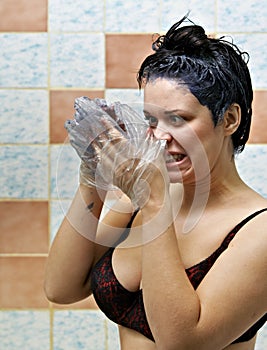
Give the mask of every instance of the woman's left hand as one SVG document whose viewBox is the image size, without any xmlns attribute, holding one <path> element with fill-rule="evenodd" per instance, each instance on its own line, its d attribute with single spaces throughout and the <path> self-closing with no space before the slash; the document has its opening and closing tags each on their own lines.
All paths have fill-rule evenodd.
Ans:
<svg viewBox="0 0 267 350">
<path fill-rule="evenodd" d="M 123 135 L 117 128 L 110 124 L 108 120 L 102 120 L 108 130 L 105 134 L 101 135 L 101 140 L 95 140 L 92 144 L 100 160 L 97 166 L 96 173 L 96 182 L 98 174 L 105 178 L 123 191 L 131 200 L 134 206 L 141 208 L 147 201 L 152 191 L 151 186 L 156 190 L 163 193 L 169 182 L 164 156 L 164 143 L 155 139 L 147 133 L 142 138 L 139 133 L 134 134 L 132 127 L 131 132 L 131 137 L 126 137 L 129 135 L 126 129 L 126 135 Z"/>
<path fill-rule="evenodd" d="M 150 187 L 156 180 L 161 183 L 156 188 L 157 191 L 162 189 L 162 183 L 168 183 L 168 179 L 164 157 L 164 150 L 165 142 L 155 139 L 152 134 L 148 132 L 148 126 L 143 117 L 128 105 L 117 102 L 111 105 L 106 104 L 105 100 L 93 100 L 83 97 L 75 100 L 75 120 L 66 122 L 66 127 L 69 133 L 71 143 L 75 149 L 85 165 L 91 172 L 90 180 L 93 185 L 104 190 L 109 190 L 117 188 L 121 189 L 132 201 L 135 207 L 142 207 L 151 192 Z"/>
</svg>

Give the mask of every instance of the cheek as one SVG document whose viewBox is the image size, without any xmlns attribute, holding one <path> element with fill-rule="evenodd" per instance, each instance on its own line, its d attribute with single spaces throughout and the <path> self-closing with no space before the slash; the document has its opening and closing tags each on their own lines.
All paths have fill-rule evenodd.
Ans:
<svg viewBox="0 0 267 350">
<path fill-rule="evenodd" d="M 212 130 L 206 130 L 206 134 L 199 134 L 199 138 L 202 144 L 203 149 L 205 153 L 205 156 L 209 165 L 209 169 L 212 169 L 220 156 L 221 152 L 222 152 L 224 140 L 224 136 L 221 131 L 222 130 L 217 130 L 213 128 Z M 202 157 L 199 153 L 195 156 L 198 157 Z"/>
<path fill-rule="evenodd" d="M 219 142 L 218 137 L 214 132 L 214 128 L 201 127 L 192 129 L 194 128 L 188 126 L 178 129 L 171 134 L 175 140 L 185 151 L 188 157 L 190 158 L 191 168 L 194 172 L 196 178 L 200 179 L 207 176 L 210 172 L 210 169 L 214 161 L 216 152 L 217 155 L 220 142 Z M 180 174 L 176 173 L 170 173 L 170 182 L 180 182 Z"/>
<path fill-rule="evenodd" d="M 223 135 L 222 128 L 218 127 L 214 128 L 212 121 L 205 123 L 185 124 L 181 127 L 177 128 L 172 128 L 171 133 L 174 140 L 184 148 L 189 155 L 194 153 L 198 148 L 211 148 L 216 147 L 220 144 L 223 139 Z"/>
<path fill-rule="evenodd" d="M 203 141 L 205 141 L 205 132 L 204 130 L 200 130 L 194 129 L 187 124 L 182 125 L 184 126 L 178 128 L 174 128 L 171 130 L 171 134 L 173 138 L 177 143 L 179 145 L 185 150 L 186 154 L 190 157 L 194 154 L 197 149 L 202 148 Z"/>
<path fill-rule="evenodd" d="M 208 128 L 205 130 L 198 133 L 200 139 L 205 148 L 210 149 L 216 149 L 221 148 L 224 138 L 224 133 L 222 127 L 218 126 L 216 127 Z"/>
</svg>

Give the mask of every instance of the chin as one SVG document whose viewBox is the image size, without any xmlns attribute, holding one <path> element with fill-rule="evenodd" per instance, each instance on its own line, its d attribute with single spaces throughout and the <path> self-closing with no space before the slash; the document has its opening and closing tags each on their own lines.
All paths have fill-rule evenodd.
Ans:
<svg viewBox="0 0 267 350">
<path fill-rule="evenodd" d="M 182 171 L 168 171 L 170 183 L 175 183 L 184 184 L 191 183 L 195 181 L 194 171 L 190 168 L 187 169 Z"/>
<path fill-rule="evenodd" d="M 170 183 L 178 183 L 182 184 L 183 182 L 183 178 L 180 173 L 169 172 L 169 177 Z"/>
</svg>

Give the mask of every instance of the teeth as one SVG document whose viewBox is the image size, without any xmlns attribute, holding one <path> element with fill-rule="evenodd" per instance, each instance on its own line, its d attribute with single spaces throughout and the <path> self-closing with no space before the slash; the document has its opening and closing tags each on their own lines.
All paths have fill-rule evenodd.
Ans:
<svg viewBox="0 0 267 350">
<path fill-rule="evenodd" d="M 182 154 L 176 154 L 178 155 L 174 155 L 173 158 L 178 161 L 182 160 L 184 157 L 184 155 Z"/>
<path fill-rule="evenodd" d="M 182 160 L 185 156 L 184 154 L 176 154 L 170 155 L 170 153 L 167 157 L 166 162 L 168 163 L 176 161 L 178 161 L 178 162 Z"/>
</svg>

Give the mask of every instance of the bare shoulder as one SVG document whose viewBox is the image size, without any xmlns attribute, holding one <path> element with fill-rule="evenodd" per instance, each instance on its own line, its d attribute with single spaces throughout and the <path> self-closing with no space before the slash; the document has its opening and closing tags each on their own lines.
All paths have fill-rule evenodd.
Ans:
<svg viewBox="0 0 267 350">
<path fill-rule="evenodd" d="M 259 207 L 253 211 L 252 216 L 238 231 L 223 254 L 219 257 L 211 270 L 207 275 L 200 288 L 200 290 L 207 287 L 213 289 L 210 285 L 216 285 L 217 290 L 228 286 L 228 290 L 232 290 L 233 293 L 240 291 L 241 285 L 243 291 L 247 291 L 241 295 L 245 298 L 250 296 L 253 301 L 257 304 L 257 300 L 261 301 L 257 307 L 260 314 L 262 308 L 267 308 L 267 248 L 267 209 L 267 201 L 264 201 L 260 204 L 266 204 Z M 255 298 L 256 293 L 260 299 Z"/>
<path fill-rule="evenodd" d="M 230 244 L 230 248 L 236 245 L 240 245 L 239 249 L 240 249 L 242 253 L 242 247 L 248 247 L 250 251 L 254 251 L 254 257 L 253 261 L 261 260 L 264 256 L 267 261 L 267 251 L 266 247 L 267 237 L 267 203 L 265 203 L 266 206 L 258 209 L 253 212 L 249 218 L 249 219 L 245 224 L 238 232 Z"/>
<path fill-rule="evenodd" d="M 266 239 L 267 231 L 267 198 L 262 197 L 262 196 L 250 188 L 242 195 L 238 196 L 237 195 L 237 199 L 232 208 L 230 206 L 229 210 L 231 211 L 233 220 L 236 216 L 238 219 L 235 224 L 242 223 L 241 227 L 238 231 L 233 240 L 233 242 L 241 241 L 243 242 L 249 242 L 257 237 L 256 243 L 262 239 Z"/>
<path fill-rule="evenodd" d="M 226 253 L 229 259 L 235 259 L 235 257 L 240 259 L 240 264 L 244 263 L 247 256 L 247 264 L 259 272 L 261 271 L 267 274 L 267 251 L 266 247 L 267 237 L 267 200 L 256 193 L 248 202 L 247 206 L 250 208 L 249 213 L 246 218 L 245 217 L 242 224 L 234 238 L 230 243 Z"/>
<path fill-rule="evenodd" d="M 257 235 L 260 240 L 260 237 L 264 238 L 265 237 L 266 239 L 267 231 L 267 199 L 260 196 L 256 194 L 255 197 L 255 202 L 253 197 L 250 202 L 254 203 L 254 208 L 249 216 L 250 218 L 246 224 L 245 226 L 244 224 L 243 230 L 247 232 L 248 234 L 243 236 L 252 239 Z M 237 235 L 237 238 L 242 237 L 242 233 L 241 235 Z"/>
<path fill-rule="evenodd" d="M 236 338 L 236 334 L 242 334 L 244 330 L 249 328 L 259 320 L 266 313 L 267 307 L 267 251 L 266 247 L 267 225 L 267 210 L 256 216 L 245 224 L 237 233 L 225 251 L 221 254 L 207 274 L 197 289 L 202 305 L 202 311 L 203 329 L 208 329 L 212 327 L 224 330 L 219 335 L 223 337 L 231 337 Z"/>
</svg>

